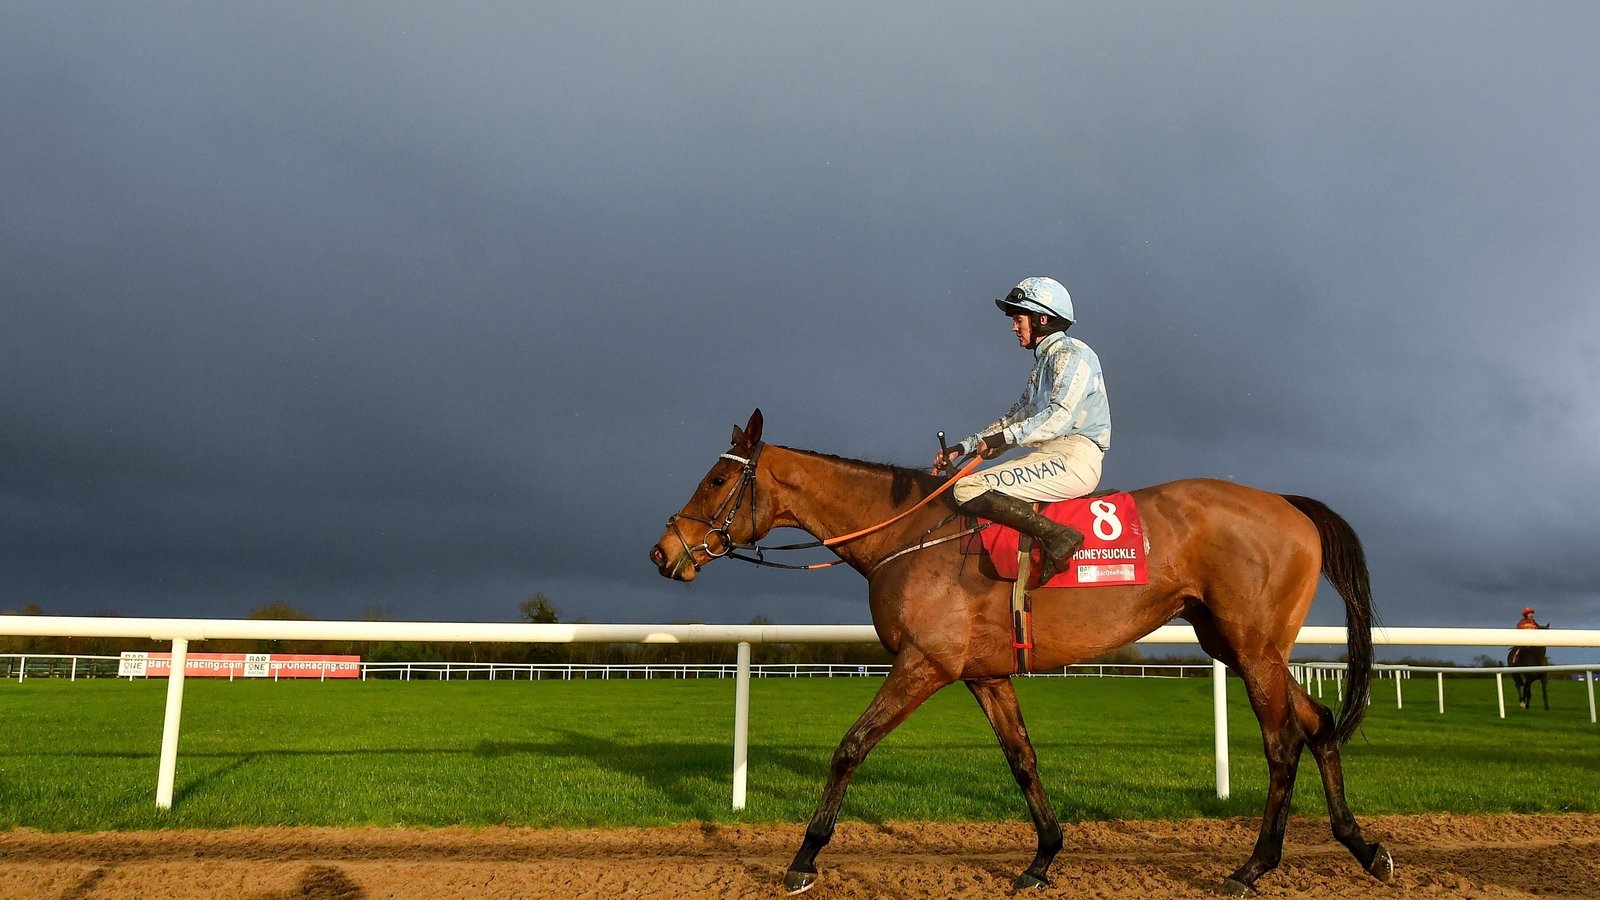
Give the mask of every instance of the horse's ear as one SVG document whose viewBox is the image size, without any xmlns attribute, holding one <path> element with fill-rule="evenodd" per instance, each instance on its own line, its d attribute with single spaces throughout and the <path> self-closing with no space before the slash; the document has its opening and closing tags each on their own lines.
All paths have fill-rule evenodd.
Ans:
<svg viewBox="0 0 1600 900">
<path fill-rule="evenodd" d="M 733 447 L 752 452 L 760 440 L 763 422 L 761 411 L 757 407 L 744 428 L 736 426 L 732 429 L 731 443 Z"/>
</svg>

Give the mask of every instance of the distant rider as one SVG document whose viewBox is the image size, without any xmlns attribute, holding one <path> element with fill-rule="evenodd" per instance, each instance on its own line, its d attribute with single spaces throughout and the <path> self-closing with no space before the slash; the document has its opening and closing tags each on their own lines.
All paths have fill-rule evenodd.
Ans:
<svg viewBox="0 0 1600 900">
<path fill-rule="evenodd" d="M 1519 629 L 1537 629 L 1543 627 L 1538 624 L 1534 617 L 1536 611 L 1531 607 L 1525 607 L 1522 612 L 1522 617 L 1515 626 Z"/>
<path fill-rule="evenodd" d="M 1006 414 L 936 457 L 933 471 L 942 472 L 961 456 L 974 452 L 992 460 L 1013 447 L 1023 446 L 1029 452 L 1009 463 L 980 470 L 956 482 L 952 494 L 963 512 L 986 518 L 1034 536 L 1042 549 L 1041 583 L 1068 567 L 1072 555 L 1083 545 L 1083 533 L 1048 519 L 1033 508 L 1031 501 L 1054 502 L 1091 494 L 1100 481 L 1103 455 L 1110 446 L 1110 414 L 1100 362 L 1088 344 L 1065 334 L 1075 320 L 1071 299 L 1063 285 L 1048 277 L 1029 277 L 995 304 L 1013 320 L 1011 328 L 1020 346 L 1033 351 L 1035 359 L 1026 390 Z"/>
</svg>

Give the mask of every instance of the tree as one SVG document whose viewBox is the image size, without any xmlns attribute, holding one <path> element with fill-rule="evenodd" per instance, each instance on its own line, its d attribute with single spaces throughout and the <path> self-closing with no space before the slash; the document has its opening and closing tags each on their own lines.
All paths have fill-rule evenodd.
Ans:
<svg viewBox="0 0 1600 900">
<path fill-rule="evenodd" d="M 244 616 L 248 620 L 268 620 L 272 621 L 313 620 L 313 615 L 279 600 L 252 609 Z M 263 640 L 254 642 L 253 652 L 317 652 L 312 648 L 303 645 L 307 642 L 291 641 Z M 241 647 L 230 652 L 252 652 Z M 241 640 L 240 644 L 249 644 Z"/>
<path fill-rule="evenodd" d="M 60 639 L 40 636 L 7 636 L 0 639 L 0 651 L 12 653 L 60 653 Z M 37 602 L 31 602 L 20 609 L 4 610 L 5 615 L 41 616 L 46 615 L 45 611 Z"/>
<path fill-rule="evenodd" d="M 70 644 L 70 639 L 59 636 L 32 636 L 23 639 L 23 652 L 33 652 L 45 654 L 64 654 L 71 653 Z M 21 612 L 22 615 L 35 616 L 44 616 L 56 614 L 45 610 L 37 603 L 28 603 Z"/>
<path fill-rule="evenodd" d="M 96 655 L 116 655 L 122 647 L 123 639 L 100 637 L 98 638 L 68 638 L 68 644 L 69 652 L 77 654 Z M 114 610 L 101 608 L 89 614 L 94 617 L 113 618 L 119 617 L 119 613 Z"/>
<path fill-rule="evenodd" d="M 539 592 L 519 604 L 519 610 L 523 618 L 527 622 L 539 624 L 553 624 L 559 621 L 560 610 L 547 595 Z"/>
<path fill-rule="evenodd" d="M 559 620 L 560 610 L 548 596 L 541 592 L 536 592 L 533 596 L 519 603 L 519 611 L 524 621 L 536 624 L 556 624 Z M 532 644 L 527 647 L 525 656 L 527 663 L 546 664 L 569 660 L 571 656 L 567 646 L 548 644 Z"/>
<path fill-rule="evenodd" d="M 251 620 L 311 620 L 315 618 L 307 612 L 280 601 L 259 606 L 253 609 L 246 614 L 245 618 Z"/>
</svg>

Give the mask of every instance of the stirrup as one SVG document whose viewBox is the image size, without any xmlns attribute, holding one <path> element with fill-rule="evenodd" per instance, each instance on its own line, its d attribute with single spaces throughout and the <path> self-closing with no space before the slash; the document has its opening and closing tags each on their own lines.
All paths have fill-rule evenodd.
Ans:
<svg viewBox="0 0 1600 900">
<path fill-rule="evenodd" d="M 1061 539 L 1069 546 L 1058 565 L 1046 550 L 1047 542 L 1043 539 L 1035 537 L 1035 544 L 1040 547 L 1041 558 L 1037 583 L 1043 585 L 1056 576 L 1070 569 L 1073 556 L 1083 547 L 1084 537 L 1073 530 Z"/>
</svg>

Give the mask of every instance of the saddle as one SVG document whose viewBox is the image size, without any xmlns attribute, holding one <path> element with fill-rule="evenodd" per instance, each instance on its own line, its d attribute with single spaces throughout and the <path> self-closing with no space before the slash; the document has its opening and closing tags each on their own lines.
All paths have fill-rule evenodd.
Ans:
<svg viewBox="0 0 1600 900">
<path fill-rule="evenodd" d="M 988 520 L 982 520 L 976 515 L 963 514 L 960 518 L 961 528 L 969 533 L 962 536 L 959 546 L 962 555 L 984 556 L 988 553 L 982 541 L 981 532 L 989 527 L 1004 527 Z M 1121 492 L 1116 489 L 1102 489 L 1086 495 L 1079 500 L 1090 500 L 1114 495 Z M 1034 503 L 1035 509 L 1047 508 L 1056 504 Z M 984 528 L 980 528 L 980 521 L 984 524 Z"/>
<path fill-rule="evenodd" d="M 1135 501 L 1130 493 L 1111 490 L 1097 492 L 1081 498 L 1043 505 L 1039 510 L 1048 518 L 1076 529 L 1084 535 L 1085 543 L 1065 570 L 1056 574 L 1046 584 L 1030 586 L 1054 588 L 1144 584 L 1148 582 L 1148 543 Z M 999 578 L 1015 582 L 1019 574 L 1021 534 L 1014 529 L 989 521 L 986 527 L 962 540 L 962 552 L 970 554 L 987 554 Z M 1033 563 L 1029 570 L 1038 572 L 1039 552 L 1029 540 Z"/>
</svg>

